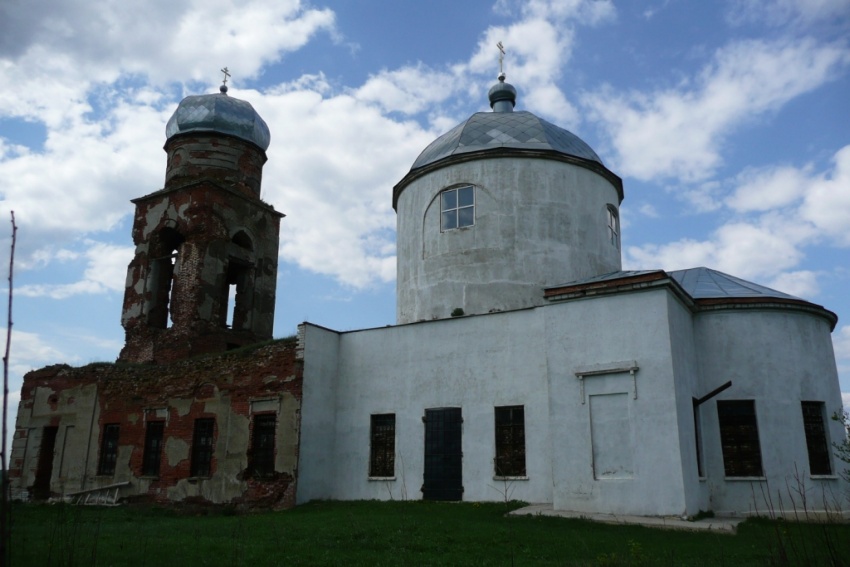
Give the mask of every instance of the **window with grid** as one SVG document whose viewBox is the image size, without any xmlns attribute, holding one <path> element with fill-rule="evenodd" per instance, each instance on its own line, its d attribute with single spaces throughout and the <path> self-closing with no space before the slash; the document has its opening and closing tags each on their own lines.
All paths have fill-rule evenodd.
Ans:
<svg viewBox="0 0 850 567">
<path fill-rule="evenodd" d="M 607 220 L 610 243 L 619 249 L 620 237 L 620 230 L 619 219 L 617 211 L 613 206 L 609 205 L 607 208 Z"/>
<path fill-rule="evenodd" d="M 474 223 L 474 218 L 475 200 L 473 187 L 469 186 L 442 191 L 440 199 L 441 201 L 441 231 L 472 226 Z"/>
<path fill-rule="evenodd" d="M 162 448 L 162 444 L 164 425 L 164 421 L 149 421 L 146 426 L 145 442 L 143 455 L 142 476 L 159 476 Z"/>
<path fill-rule="evenodd" d="M 526 476 L 524 421 L 524 406 L 495 407 L 495 445 L 496 449 L 495 462 L 495 476 Z"/>
<path fill-rule="evenodd" d="M 100 460 L 98 467 L 98 475 L 113 475 L 115 471 L 117 456 L 118 444 L 120 428 L 118 424 L 106 424 L 104 427 L 101 446 Z"/>
<path fill-rule="evenodd" d="M 721 445 L 726 477 L 762 477 L 763 473 L 758 430 L 754 400 L 726 400 L 717 402 L 718 419 L 720 428 Z"/>
<path fill-rule="evenodd" d="M 253 421 L 250 460 L 250 467 L 251 475 L 255 478 L 267 478 L 274 475 L 274 461 L 276 414 L 254 414 Z"/>
<path fill-rule="evenodd" d="M 194 477 L 202 476 L 210 476 L 211 472 L 211 465 L 213 450 L 214 422 L 214 418 L 200 418 L 195 420 L 190 471 L 190 475 Z"/>
<path fill-rule="evenodd" d="M 824 402 L 810 402 L 801 402 L 810 471 L 810 475 L 832 475 L 830 451 L 825 422 Z"/>
<path fill-rule="evenodd" d="M 373 414 L 371 417 L 369 477 L 395 477 L 395 414 Z"/>
</svg>

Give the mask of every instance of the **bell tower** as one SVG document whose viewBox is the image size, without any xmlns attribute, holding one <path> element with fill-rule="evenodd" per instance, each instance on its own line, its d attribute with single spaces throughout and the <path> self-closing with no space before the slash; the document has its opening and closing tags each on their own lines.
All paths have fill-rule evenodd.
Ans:
<svg viewBox="0 0 850 567">
<path fill-rule="evenodd" d="M 272 338 L 280 220 L 284 216 L 260 198 L 263 167 L 270 138 L 267 125 L 249 103 L 227 95 L 226 83 L 219 93 L 187 97 L 181 101 L 166 127 L 167 164 L 164 188 L 132 201 L 136 206 L 132 233 L 136 251 L 128 267 L 122 316 L 126 340 L 118 360 L 139 363 L 165 363 L 204 353 L 218 352 Z"/>
</svg>

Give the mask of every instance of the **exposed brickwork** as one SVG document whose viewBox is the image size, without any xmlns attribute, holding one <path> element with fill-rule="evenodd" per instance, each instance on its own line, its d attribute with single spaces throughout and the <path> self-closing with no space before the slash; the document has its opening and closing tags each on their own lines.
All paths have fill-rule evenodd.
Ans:
<svg viewBox="0 0 850 567">
<path fill-rule="evenodd" d="M 11 457 L 13 497 L 65 495 L 111 486 L 124 497 L 162 502 L 205 502 L 282 507 L 295 505 L 302 388 L 302 367 L 295 339 L 258 346 L 272 338 L 281 214 L 260 199 L 264 150 L 250 142 L 217 131 L 193 131 L 171 135 L 165 146 L 168 157 L 164 188 L 133 201 L 136 206 L 132 235 L 136 253 L 128 267 L 122 316 L 126 339 L 117 364 L 92 364 L 79 369 L 57 364 L 25 375 Z M 273 467 L 268 449 L 263 450 L 262 478 L 252 478 L 249 468 L 253 414 L 275 415 L 274 421 L 264 418 L 263 446 L 274 440 Z M 155 447 L 161 430 L 158 473 L 156 458 L 145 460 L 148 423 L 162 422 L 151 427 L 150 447 Z"/>
<path fill-rule="evenodd" d="M 77 397 L 68 395 L 86 386 L 97 388 L 93 422 L 89 438 L 77 438 L 57 447 L 52 493 L 70 492 L 127 481 L 131 485 L 121 489 L 121 496 L 160 502 L 191 500 L 252 506 L 293 507 L 296 482 L 302 387 L 302 362 L 296 358 L 296 341 L 292 339 L 265 345 L 158 366 L 94 364 L 79 368 L 57 365 L 28 373 L 24 380 L 15 439 L 25 446 L 28 434 L 46 426 L 78 426 L 92 415 L 91 408 L 77 407 Z M 253 403 L 276 404 L 279 424 L 275 441 L 275 472 L 269 479 L 253 479 L 247 472 L 250 421 Z M 210 478 L 190 479 L 190 465 L 195 419 L 215 418 L 215 437 Z M 146 423 L 151 420 L 165 421 L 160 471 L 156 478 L 142 476 Z M 106 423 L 120 425 L 116 474 L 105 477 L 96 475 L 100 453 L 100 436 Z M 11 460 L 10 475 L 17 489 L 28 489 L 25 478 L 33 479 L 36 471 L 28 470 L 22 451 L 17 451 Z M 91 453 L 81 467 L 82 478 L 62 478 L 57 462 L 68 458 L 85 460 L 86 447 Z M 57 402 L 43 405 L 39 401 L 46 395 Z M 168 448 L 181 445 L 183 453 Z M 38 417 L 30 417 L 36 405 Z M 30 469 L 36 460 L 27 458 Z M 222 491 L 221 483 L 230 485 Z"/>
<path fill-rule="evenodd" d="M 120 356 L 121 361 L 162 363 L 268 340 L 272 337 L 280 220 L 282 215 L 259 199 L 262 166 L 266 159 L 264 152 L 254 145 L 229 136 L 192 134 L 172 137 L 165 146 L 169 156 L 165 188 L 133 201 L 136 207 L 132 234 L 137 253 L 128 267 L 122 318 L 127 342 Z M 236 308 L 231 321 L 227 321 L 230 301 L 235 301 Z M 236 285 L 236 299 L 229 299 L 230 287 Z"/>
</svg>

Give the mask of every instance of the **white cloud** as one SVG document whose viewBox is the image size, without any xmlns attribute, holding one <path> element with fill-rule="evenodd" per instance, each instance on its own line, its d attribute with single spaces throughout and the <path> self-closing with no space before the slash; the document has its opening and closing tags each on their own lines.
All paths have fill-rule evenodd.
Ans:
<svg viewBox="0 0 850 567">
<path fill-rule="evenodd" d="M 691 190 L 688 198 L 697 204 L 700 198 L 716 209 L 725 205 L 732 214 L 705 240 L 683 239 L 661 245 L 649 244 L 626 249 L 625 263 L 635 268 L 652 268 L 679 269 L 703 265 L 748 278 L 755 278 L 778 290 L 803 297 L 813 297 L 819 293 L 818 279 L 820 272 L 796 269 L 804 259 L 808 248 L 826 241 L 841 247 L 850 246 L 850 234 L 846 231 L 850 223 L 850 146 L 845 146 L 834 154 L 832 168 L 818 172 L 811 164 L 798 168 L 786 165 L 745 171 L 734 180 L 736 185 L 725 199 L 718 197 L 723 188 L 717 183 Z"/>
<path fill-rule="evenodd" d="M 835 354 L 837 359 L 844 359 L 850 362 L 850 325 L 845 324 L 837 330 L 833 332 L 833 343 Z"/>
<path fill-rule="evenodd" d="M 804 199 L 800 212 L 801 216 L 826 234 L 833 238 L 840 246 L 850 246 L 850 193 L 850 144 L 837 152 L 834 157 L 834 170 L 821 175 L 812 177 L 804 190 Z"/>
<path fill-rule="evenodd" d="M 44 296 L 56 299 L 63 299 L 80 294 L 97 294 L 111 292 L 123 292 L 127 266 L 133 257 L 134 247 L 110 245 L 98 242 L 87 241 L 88 248 L 84 254 L 87 264 L 82 280 L 68 284 L 32 284 L 22 286 L 16 289 L 16 294 L 28 297 L 40 297 Z"/>
<path fill-rule="evenodd" d="M 727 17 L 730 23 L 737 25 L 754 22 L 761 22 L 776 26 L 785 24 L 808 25 L 818 22 L 825 21 L 837 24 L 841 22 L 850 22 L 850 4 L 845 0 L 734 0 L 731 4 Z"/>
<path fill-rule="evenodd" d="M 814 297 L 821 291 L 817 281 L 818 273 L 806 270 L 782 272 L 766 285 L 769 287 L 799 297 Z"/>
<path fill-rule="evenodd" d="M 272 132 L 295 132 L 298 144 L 273 141 L 264 173 L 264 198 L 288 216 L 281 223 L 281 257 L 312 271 L 336 277 L 340 282 L 362 288 L 376 281 L 392 281 L 395 276 L 395 214 L 392 209 L 391 188 L 403 176 L 418 154 L 434 137 L 413 121 L 397 121 L 383 115 L 376 106 L 346 94 L 327 95 L 311 90 L 292 90 L 285 87 L 268 94 L 255 93 L 248 97 L 268 123 Z"/>
<path fill-rule="evenodd" d="M 60 83 L 112 82 L 121 74 L 140 74 L 148 77 L 156 84 L 190 79 L 208 83 L 216 77 L 223 60 L 241 77 L 253 77 L 265 64 L 279 60 L 282 54 L 301 48 L 317 31 L 334 31 L 334 13 L 327 9 L 317 10 L 305 6 L 298 0 L 281 0 L 271 3 L 260 0 L 191 0 L 177 3 L 166 0 L 104 0 L 95 4 L 84 0 L 34 0 L 13 2 L 6 7 L 0 35 L 0 55 L 16 63 L 15 68 L 23 79 L 28 72 L 40 79 L 47 78 L 50 70 L 57 72 L 51 81 Z"/>
<path fill-rule="evenodd" d="M 42 367 L 46 365 L 68 360 L 74 358 L 65 353 L 45 343 L 39 334 L 13 329 L 10 350 L 10 373 L 12 377 L 10 384 L 14 383 L 19 385 L 24 374 L 33 369 Z M 0 332 L 0 344 L 4 350 L 7 333 L 4 327 Z"/>
<path fill-rule="evenodd" d="M 586 95 L 581 99 L 593 119 L 604 128 L 616 153 L 620 172 L 643 180 L 676 177 L 686 182 L 697 182 L 710 176 L 722 163 L 721 149 L 724 139 L 742 123 L 754 116 L 779 109 L 790 100 L 827 82 L 838 68 L 850 62 L 850 51 L 842 45 L 822 45 L 811 39 L 768 41 L 755 40 L 735 42 L 717 51 L 712 60 L 699 74 L 675 87 L 650 93 L 633 92 L 621 95 L 609 87 Z"/>
<path fill-rule="evenodd" d="M 643 203 L 637 209 L 639 213 L 647 217 L 652 218 L 659 218 L 659 214 L 655 206 L 649 203 Z"/>
<path fill-rule="evenodd" d="M 701 241 L 689 239 L 683 239 L 662 245 L 649 245 L 628 248 L 626 263 L 635 268 L 642 269 L 661 268 L 674 270 L 700 266 L 706 266 L 746 278 L 759 278 L 777 277 L 780 273 L 797 265 L 804 256 L 795 245 L 799 238 L 794 238 L 793 231 L 785 229 L 781 219 L 767 217 L 754 224 L 741 221 L 728 223 L 717 229 L 708 240 Z"/>
<path fill-rule="evenodd" d="M 394 216 L 389 192 L 426 144 L 469 112 L 457 101 L 487 103 L 479 75 L 495 76 L 498 63 L 497 40 L 506 43 L 511 76 L 523 85 L 521 106 L 570 122 L 578 121 L 575 110 L 554 82 L 571 56 L 575 25 L 596 25 L 616 17 L 609 1 L 534 2 L 515 5 L 521 17 L 509 26 L 487 29 L 469 60 L 436 69 L 417 64 L 373 74 L 362 86 L 335 92 L 322 74 L 308 74 L 262 93 L 239 89 L 239 77 L 255 76 L 265 65 L 306 44 L 318 32 L 336 35 L 334 13 L 293 0 L 269 3 L 256 0 L 194 0 L 178 5 L 160 0 L 149 2 L 108 0 L 96 6 L 81 0 L 33 0 L 39 3 L 7 3 L 5 26 L 18 40 L 0 40 L 0 72 L 19 88 L 0 92 L 0 114 L 42 122 L 48 132 L 42 151 L 1 142 L 0 176 L 19 181 L 5 189 L 3 208 L 16 210 L 24 238 L 18 251 L 21 267 L 62 260 L 53 244 L 110 230 L 133 211 L 129 199 L 161 188 L 165 159 L 161 146 L 164 125 L 180 93 L 174 92 L 173 83 L 191 80 L 215 84 L 223 60 L 236 76 L 230 94 L 250 101 L 270 125 L 273 140 L 264 177 L 264 198 L 288 215 L 281 228 L 282 258 L 356 287 L 394 279 Z M 93 276 L 91 255 L 84 256 L 89 267 L 81 281 L 62 285 L 28 286 L 19 293 L 62 298 L 84 293 L 102 293 L 117 287 Z M 427 111 L 430 131 L 404 118 Z M 123 286 L 124 258 L 112 278 Z"/>
<path fill-rule="evenodd" d="M 789 166 L 780 166 L 769 168 L 747 170 L 738 176 L 738 186 L 734 194 L 726 201 L 729 206 L 738 211 L 762 211 L 785 206 L 797 200 L 803 193 L 803 189 L 807 180 L 806 171 Z"/>
<path fill-rule="evenodd" d="M 508 1 L 497 2 L 495 9 L 503 13 L 519 13 L 519 19 L 510 25 L 488 28 L 479 39 L 476 50 L 467 61 L 446 65 L 445 69 L 433 69 L 417 64 L 375 74 L 362 86 L 353 92 L 358 99 L 379 104 L 384 111 L 411 114 L 429 110 L 435 115 L 428 117 L 434 126 L 446 130 L 445 112 L 434 112 L 435 105 L 449 105 L 461 93 L 466 100 L 479 100 L 481 106 L 488 104 L 486 98 L 479 88 L 483 77 L 496 78 L 499 55 L 496 44 L 501 41 L 506 48 L 505 67 L 508 81 L 522 86 L 518 97 L 520 106 L 559 120 L 560 124 L 576 125 L 579 120 L 578 112 L 555 83 L 572 54 L 575 24 L 594 25 L 613 20 L 616 14 L 613 4 L 606 0 L 573 0 L 558 2 L 533 0 L 519 4 Z"/>
<path fill-rule="evenodd" d="M 616 17 L 616 10 L 614 4 L 608 0 L 528 0 L 522 3 L 522 11 L 525 15 L 538 18 L 543 18 L 555 21 L 563 21 L 572 19 L 585 24 L 593 25 L 611 20 Z"/>
</svg>

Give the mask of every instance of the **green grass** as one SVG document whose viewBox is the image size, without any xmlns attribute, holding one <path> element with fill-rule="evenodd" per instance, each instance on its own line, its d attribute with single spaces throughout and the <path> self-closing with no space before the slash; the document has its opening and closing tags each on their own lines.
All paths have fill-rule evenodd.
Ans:
<svg viewBox="0 0 850 567">
<path fill-rule="evenodd" d="M 505 517 L 505 511 L 521 505 L 416 502 L 314 502 L 289 511 L 237 514 L 225 507 L 187 513 L 172 509 L 131 506 L 112 508 L 77 507 L 65 505 L 16 505 L 13 511 L 12 564 L 16 566 L 166 566 L 365 565 L 746 565 L 788 564 L 830 565 L 830 545 L 841 560 L 850 562 L 850 524 L 807 525 L 753 519 L 740 525 L 737 535 L 662 530 L 635 526 L 618 526 L 552 517 Z"/>
</svg>

